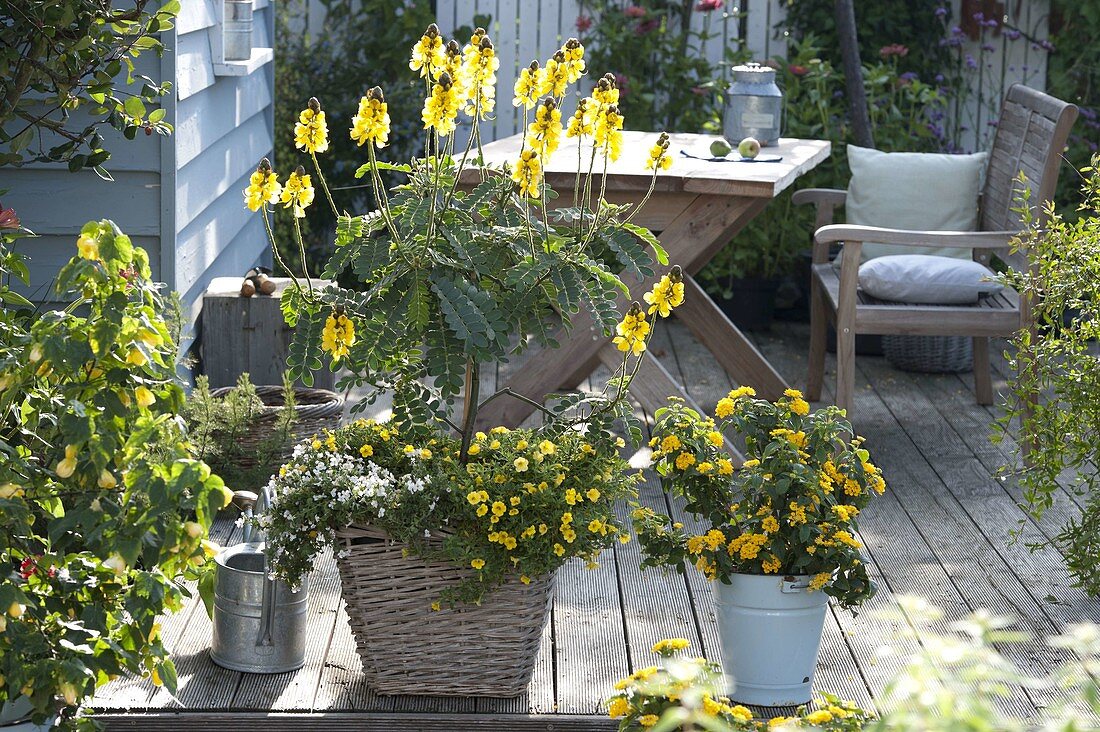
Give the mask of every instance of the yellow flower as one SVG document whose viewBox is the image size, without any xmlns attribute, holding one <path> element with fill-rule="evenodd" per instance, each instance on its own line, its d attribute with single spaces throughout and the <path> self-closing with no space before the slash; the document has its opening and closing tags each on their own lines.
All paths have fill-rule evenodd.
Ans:
<svg viewBox="0 0 1100 732">
<path fill-rule="evenodd" d="M 467 494 L 467 501 L 472 505 L 478 505 L 482 502 L 481 495 L 479 491 L 474 491 Z"/>
<path fill-rule="evenodd" d="M 720 458 L 716 461 L 718 466 L 718 471 L 720 475 L 732 475 L 733 471 L 733 466 L 731 460 L 724 458 Z"/>
<path fill-rule="evenodd" d="M 716 447 L 722 447 L 724 440 L 723 436 L 720 432 L 714 431 L 709 431 L 706 436 L 707 441 L 712 445 Z"/>
<path fill-rule="evenodd" d="M 577 38 L 569 38 L 561 49 L 564 59 L 563 65 L 564 65 L 568 83 L 576 83 L 586 70 L 586 64 L 584 60 L 584 48 Z"/>
<path fill-rule="evenodd" d="M 649 314 L 657 313 L 662 317 L 668 317 L 673 309 L 684 302 L 684 285 L 682 279 L 682 274 L 679 267 L 675 265 L 669 275 L 663 276 L 660 281 L 656 283 L 650 291 L 644 294 L 643 298 L 651 306 L 647 309 Z"/>
<path fill-rule="evenodd" d="M 753 714 L 749 709 L 741 705 L 736 705 L 730 709 L 728 713 L 740 722 L 750 722 L 753 718 Z"/>
<path fill-rule="evenodd" d="M 792 721 L 795 718 L 791 718 L 782 716 L 777 716 L 769 720 L 768 724 L 768 728 L 771 729 L 779 727 Z"/>
<path fill-rule="evenodd" d="M 132 347 L 128 352 L 126 358 L 126 363 L 134 366 L 141 367 L 148 363 L 148 358 L 140 348 Z"/>
<path fill-rule="evenodd" d="M 135 390 L 135 395 L 138 405 L 143 408 L 151 406 L 156 401 L 156 397 L 151 390 L 144 386 L 138 386 Z"/>
<path fill-rule="evenodd" d="M 477 570 L 482 569 L 485 565 L 485 560 L 478 558 L 471 560 L 471 567 Z"/>
<path fill-rule="evenodd" d="M 97 482 L 98 487 L 108 490 L 114 488 L 117 484 L 117 480 L 113 474 L 108 470 L 104 468 L 101 472 Z"/>
<path fill-rule="evenodd" d="M 832 721 L 833 715 L 828 710 L 820 709 L 807 714 L 804 718 L 807 723 L 814 725 L 822 725 Z"/>
<path fill-rule="evenodd" d="M 695 457 L 692 453 L 685 451 L 681 451 L 675 460 L 676 467 L 681 470 L 685 470 L 695 462 Z"/>
<path fill-rule="evenodd" d="M 669 139 L 667 133 L 662 132 L 657 141 L 650 149 L 648 159 L 646 163 L 646 169 L 655 170 L 666 170 L 670 168 L 672 164 L 672 157 L 668 155 Z"/>
<path fill-rule="evenodd" d="M 447 72 L 443 72 L 434 84 L 430 96 L 426 99 L 422 114 L 422 120 L 424 124 L 424 129 L 435 129 L 439 134 L 444 136 L 454 131 L 456 127 L 456 119 L 462 100 L 461 89 Z"/>
<path fill-rule="evenodd" d="M 513 106 L 518 107 L 522 106 L 527 109 L 531 109 L 537 103 L 538 89 L 541 84 L 543 74 L 539 63 L 536 59 L 526 68 L 522 70 L 514 86 Z"/>
<path fill-rule="evenodd" d="M 806 416 L 809 412 L 809 404 L 804 399 L 796 398 L 791 400 L 788 406 L 791 412 L 800 416 Z"/>
<path fill-rule="evenodd" d="M 412 71 L 420 71 L 421 78 L 429 75 L 434 67 L 440 67 L 444 65 L 445 59 L 443 48 L 443 41 L 437 25 L 432 23 L 427 28 L 421 38 L 414 46 L 409 66 Z"/>
<path fill-rule="evenodd" d="M 607 533 L 604 531 L 605 525 L 601 520 L 597 519 L 593 519 L 588 525 L 589 532 L 594 533 Z"/>
<path fill-rule="evenodd" d="M 522 457 L 517 457 L 513 462 L 514 469 L 518 472 L 526 472 L 529 467 L 529 462 L 526 458 Z"/>
<path fill-rule="evenodd" d="M 762 569 L 765 574 L 772 574 L 778 572 L 782 564 L 780 560 L 773 555 L 770 558 L 762 562 Z"/>
<path fill-rule="evenodd" d="M 559 543 L 555 543 L 553 547 L 553 551 L 555 555 L 560 556 L 564 555 L 566 549 Z"/>
<path fill-rule="evenodd" d="M 278 202 L 282 188 L 267 158 L 263 158 L 255 171 L 251 175 L 249 184 L 244 192 L 246 207 L 252 211 L 257 211 L 266 203 L 274 204 Z"/>
<path fill-rule="evenodd" d="M 559 98 L 564 96 L 569 81 L 570 65 L 566 58 L 564 51 L 559 49 L 547 62 L 544 74 L 540 80 L 538 91 L 539 96 L 550 96 Z"/>
<path fill-rule="evenodd" d="M 549 440 L 543 440 L 538 446 L 539 452 L 543 455 L 553 455 L 556 451 L 556 447 L 554 443 Z"/>
<path fill-rule="evenodd" d="M 77 447 L 74 445 L 69 445 L 65 447 L 65 457 L 59 462 L 55 468 L 55 473 L 62 479 L 68 478 L 74 473 L 76 466 Z"/>
<path fill-rule="evenodd" d="M 619 324 L 616 329 L 618 335 L 612 341 L 621 352 L 631 352 L 634 356 L 638 356 L 646 350 L 646 338 L 650 331 L 650 326 L 639 304 L 635 302 Z"/>
<path fill-rule="evenodd" d="M 100 258 L 98 247 L 98 242 L 97 238 L 89 234 L 81 234 L 78 238 L 77 243 L 78 253 L 81 258 L 94 261 Z"/>
<path fill-rule="evenodd" d="M 599 490 L 595 488 L 590 488 L 585 494 L 587 498 L 591 501 L 596 501 L 600 498 L 601 494 Z"/>
<path fill-rule="evenodd" d="M 590 110 L 591 107 L 595 107 L 596 103 L 590 98 L 584 98 L 579 101 L 576 111 L 570 118 L 565 132 L 566 136 L 572 138 L 592 135 L 594 131 L 594 127 Z"/>
<path fill-rule="evenodd" d="M 620 718 L 628 714 L 631 710 L 631 705 L 625 698 L 617 696 L 611 699 L 609 703 L 608 711 L 611 718 Z"/>
<path fill-rule="evenodd" d="M 325 153 L 329 147 L 328 132 L 325 114 L 319 102 L 314 96 L 308 100 L 307 108 L 300 113 L 299 119 L 294 128 L 295 146 L 299 149 L 311 153 Z"/>
<path fill-rule="evenodd" d="M 816 591 L 822 588 L 828 583 L 831 578 L 831 572 L 822 572 L 814 575 L 809 584 L 809 591 Z"/>
<path fill-rule="evenodd" d="M 778 531 L 780 527 L 777 519 L 773 516 L 769 515 L 763 519 L 761 526 L 765 532 L 774 533 Z"/>
<path fill-rule="evenodd" d="M 536 108 L 535 119 L 529 126 L 526 144 L 537 152 L 541 160 L 546 161 L 558 147 L 562 131 L 561 120 L 561 113 L 553 99 L 546 99 Z"/>
<path fill-rule="evenodd" d="M 376 147 L 381 148 L 387 144 L 391 121 L 388 112 L 388 106 L 383 97 L 383 93 L 381 87 L 375 86 L 366 93 L 360 100 L 357 114 L 353 117 L 350 132 L 351 138 L 360 146 L 372 141 Z"/>
<path fill-rule="evenodd" d="M 663 452 L 668 453 L 680 448 L 682 444 L 677 435 L 668 435 L 660 441 L 660 448 Z"/>
<path fill-rule="evenodd" d="M 622 140 L 623 118 L 617 105 L 610 105 L 601 109 L 597 116 L 595 128 L 593 137 L 595 148 L 604 152 L 612 162 L 619 158 L 622 148 Z"/>
<path fill-rule="evenodd" d="M 503 502 L 499 501 L 495 501 L 492 505 L 492 511 L 495 516 L 501 516 L 505 514 L 507 510 L 507 506 Z"/>
<path fill-rule="evenodd" d="M 520 156 L 511 175 L 512 180 L 518 185 L 521 194 L 533 198 L 538 198 L 540 194 L 540 185 L 542 178 L 542 165 L 537 152 L 531 148 L 520 152 Z"/>
<path fill-rule="evenodd" d="M 617 104 L 619 100 L 619 91 L 613 74 L 607 73 L 598 81 L 593 91 L 592 97 L 597 104 L 609 106 Z"/>
<path fill-rule="evenodd" d="M 493 112 L 495 105 L 496 72 L 500 63 L 492 43 L 482 30 L 478 29 L 479 33 L 475 33 L 470 45 L 464 49 L 465 61 L 463 71 L 464 81 L 468 89 L 469 102 L 464 109 L 465 114 L 472 117 L 476 114 L 481 119 L 485 119 Z"/>
<path fill-rule="evenodd" d="M 487 504 L 482 504 L 477 507 L 476 514 L 479 518 L 483 516 L 489 511 Z"/>
<path fill-rule="evenodd" d="M 647 714 L 639 717 L 637 721 L 643 727 L 651 727 L 657 724 L 659 717 L 654 714 Z"/>
<path fill-rule="evenodd" d="M 322 334 L 322 350 L 332 354 L 333 361 L 337 362 L 350 352 L 350 348 L 355 342 L 354 324 L 346 315 L 331 313 L 327 319 Z"/>
<path fill-rule="evenodd" d="M 361 446 L 359 451 L 362 457 L 368 458 L 373 456 L 374 452 L 373 448 L 370 444 L 365 444 Z"/>
<path fill-rule="evenodd" d="M 480 445 L 476 444 L 471 444 L 468 450 L 468 454 L 472 456 L 477 454 L 481 451 Z"/>
<path fill-rule="evenodd" d="M 671 638 L 660 640 L 651 647 L 652 652 L 663 655 L 685 650 L 690 646 L 690 640 L 683 638 Z"/>
<path fill-rule="evenodd" d="M 313 202 L 315 194 L 310 175 L 306 174 L 303 167 L 299 166 L 296 171 L 291 173 L 281 192 L 279 201 L 287 208 L 292 208 L 294 217 L 302 219 L 305 215 L 305 208 Z"/>
<path fill-rule="evenodd" d="M 733 400 L 727 398 L 723 398 L 718 401 L 716 408 L 715 413 L 718 418 L 723 419 L 731 415 L 735 409 Z"/>
</svg>

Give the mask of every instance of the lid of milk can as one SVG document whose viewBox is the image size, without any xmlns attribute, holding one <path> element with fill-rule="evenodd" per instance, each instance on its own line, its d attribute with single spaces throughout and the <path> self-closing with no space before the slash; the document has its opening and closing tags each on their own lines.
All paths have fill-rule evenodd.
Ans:
<svg viewBox="0 0 1100 732">
<path fill-rule="evenodd" d="M 776 72 L 773 68 L 754 62 L 750 62 L 746 64 L 735 66 L 731 69 L 734 73 L 734 81 L 737 82 L 758 84 L 765 83 L 774 83 Z"/>
</svg>

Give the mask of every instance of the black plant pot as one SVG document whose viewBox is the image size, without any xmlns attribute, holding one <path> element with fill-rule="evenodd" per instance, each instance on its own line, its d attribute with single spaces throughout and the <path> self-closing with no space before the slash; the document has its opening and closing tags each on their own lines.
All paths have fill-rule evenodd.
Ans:
<svg viewBox="0 0 1100 732">
<path fill-rule="evenodd" d="M 734 280 L 731 286 L 732 296 L 728 298 L 713 296 L 714 301 L 736 326 L 742 330 L 755 331 L 769 330 L 772 322 L 775 309 L 775 298 L 780 282 L 779 278 L 769 278 L 751 277 Z"/>
</svg>

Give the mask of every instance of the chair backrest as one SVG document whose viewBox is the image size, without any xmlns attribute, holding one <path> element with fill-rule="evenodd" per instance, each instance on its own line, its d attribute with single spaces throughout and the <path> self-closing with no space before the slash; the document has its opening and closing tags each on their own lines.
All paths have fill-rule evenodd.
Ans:
<svg viewBox="0 0 1100 732">
<path fill-rule="evenodd" d="M 1045 203 L 1053 198 L 1064 148 L 1078 113 L 1076 106 L 1021 84 L 1013 84 L 1008 90 L 1001 112 L 990 153 L 981 201 L 979 228 L 985 231 L 1012 231 L 1021 229 L 1021 216 L 1013 208 L 1019 208 L 1020 183 L 1015 180 L 1021 171 L 1026 175 L 1026 184 L 1030 191 L 1030 204 L 1039 220 L 1043 217 Z"/>
</svg>

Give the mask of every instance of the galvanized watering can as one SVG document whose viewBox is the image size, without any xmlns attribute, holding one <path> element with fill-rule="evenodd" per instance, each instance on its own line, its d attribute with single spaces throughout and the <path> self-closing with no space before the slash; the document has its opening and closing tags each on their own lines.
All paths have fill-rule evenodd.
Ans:
<svg viewBox="0 0 1100 732">
<path fill-rule="evenodd" d="M 733 81 L 728 90 L 726 106 L 723 119 L 723 134 L 732 146 L 737 147 L 739 141 L 747 137 L 753 137 L 764 147 L 777 144 L 780 133 L 783 101 L 782 94 L 776 83 L 775 69 L 755 63 L 748 64 L 733 67 Z"/>
<path fill-rule="evenodd" d="M 279 673 L 295 670 L 304 666 L 307 589 L 303 586 L 297 593 L 282 581 L 269 578 L 263 543 L 255 540 L 252 527 L 246 523 L 244 542 L 222 550 L 216 557 L 213 637 L 210 655 L 216 665 L 233 670 L 254 673 Z M 239 491 L 234 494 L 234 502 L 249 519 L 258 498 L 255 493 Z"/>
</svg>

